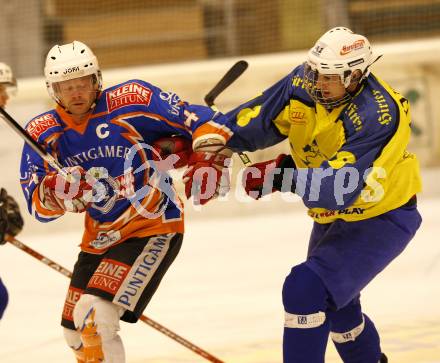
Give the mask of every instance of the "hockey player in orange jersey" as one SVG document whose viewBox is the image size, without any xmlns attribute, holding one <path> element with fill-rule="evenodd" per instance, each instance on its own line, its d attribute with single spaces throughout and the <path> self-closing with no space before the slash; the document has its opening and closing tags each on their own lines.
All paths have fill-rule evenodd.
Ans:
<svg viewBox="0 0 440 363">
<path fill-rule="evenodd" d="M 152 297 L 165 273 L 179 252 L 184 234 L 183 206 L 174 189 L 166 170 L 186 165 L 192 148 L 204 154 L 206 159 L 216 159 L 217 175 L 216 189 L 220 181 L 221 172 L 231 153 L 222 147 L 229 136 L 227 128 L 217 122 L 224 115 L 216 114 L 208 107 L 188 104 L 172 92 L 167 92 L 145 81 L 133 79 L 103 90 L 100 70 L 97 59 L 90 48 L 78 41 L 69 44 L 53 47 L 47 55 L 45 73 L 48 92 L 57 104 L 56 108 L 34 118 L 26 126 L 27 132 L 65 167 L 62 171 L 52 169 L 28 145 L 24 147 L 21 166 L 21 182 L 30 213 L 42 222 L 49 222 L 69 212 L 85 213 L 85 229 L 81 244 L 81 251 L 75 265 L 62 316 L 65 338 L 79 362 L 125 363 L 125 353 L 122 341 L 118 333 L 120 319 L 132 323 L 136 322 Z M 192 170 L 197 170 L 204 165 L 192 162 Z"/>
</svg>

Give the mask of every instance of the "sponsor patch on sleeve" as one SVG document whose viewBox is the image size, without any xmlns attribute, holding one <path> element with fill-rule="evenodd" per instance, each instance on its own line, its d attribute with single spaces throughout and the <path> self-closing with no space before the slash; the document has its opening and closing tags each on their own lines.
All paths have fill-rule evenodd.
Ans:
<svg viewBox="0 0 440 363">
<path fill-rule="evenodd" d="M 106 97 L 108 111 L 111 112 L 122 107 L 133 105 L 150 105 L 151 97 L 153 93 L 150 89 L 136 82 L 131 83 L 125 84 L 113 90 L 107 92 Z"/>
<path fill-rule="evenodd" d="M 29 122 L 26 129 L 28 133 L 32 136 L 33 139 L 38 140 L 41 135 L 48 130 L 56 126 L 59 126 L 59 124 L 55 118 L 54 115 L 50 114 L 45 114 L 43 115 L 38 117 Z"/>
</svg>

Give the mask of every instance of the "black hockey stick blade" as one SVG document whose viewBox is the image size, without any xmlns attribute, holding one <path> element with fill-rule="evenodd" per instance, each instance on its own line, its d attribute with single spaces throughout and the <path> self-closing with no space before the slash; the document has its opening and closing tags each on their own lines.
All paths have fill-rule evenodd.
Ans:
<svg viewBox="0 0 440 363">
<path fill-rule="evenodd" d="M 240 60 L 234 64 L 220 80 L 213 88 L 204 98 L 205 103 L 210 107 L 214 105 L 214 101 L 220 93 L 221 93 L 235 81 L 248 67 L 248 63 L 244 60 Z"/>
</svg>

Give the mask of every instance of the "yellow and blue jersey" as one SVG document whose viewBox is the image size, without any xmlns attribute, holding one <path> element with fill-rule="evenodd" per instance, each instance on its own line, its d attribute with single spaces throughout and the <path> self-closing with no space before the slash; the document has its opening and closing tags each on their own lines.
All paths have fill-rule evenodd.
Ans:
<svg viewBox="0 0 440 363">
<path fill-rule="evenodd" d="M 26 126 L 26 131 L 64 166 L 80 166 L 87 170 L 104 170 L 109 174 L 107 180 L 112 182 L 109 189 L 109 195 L 87 208 L 85 219 L 85 231 L 81 246 L 83 250 L 92 253 L 104 253 L 106 248 L 132 237 L 143 237 L 157 234 L 178 232 L 183 234 L 183 206 L 173 187 L 170 176 L 158 180 L 154 169 L 150 163 L 152 158 L 150 145 L 159 138 L 175 135 L 194 140 L 210 134 L 225 140 L 230 137 L 230 132 L 216 121 L 221 115 L 215 115 L 209 107 L 189 104 L 181 100 L 175 93 L 166 92 L 151 84 L 140 80 L 131 80 L 106 89 L 99 94 L 94 108 L 87 121 L 80 125 L 76 125 L 69 114 L 62 108 L 58 107 L 34 118 Z M 29 212 L 42 222 L 48 222 L 62 216 L 62 212 L 49 210 L 40 202 L 37 186 L 44 176 L 53 169 L 33 150 L 26 144 L 23 150 L 21 165 L 21 184 L 28 206 Z"/>
<path fill-rule="evenodd" d="M 372 74 L 367 77 L 349 103 L 340 106 L 330 111 L 313 101 L 307 93 L 303 83 L 304 65 L 299 65 L 288 75 L 253 99 L 228 112 L 226 124 L 233 134 L 227 144 L 236 151 L 253 151 L 274 145 L 288 138 L 290 146 L 290 152 L 297 169 L 292 173 L 293 184 L 301 185 L 303 202 L 309 209 L 309 215 L 318 223 L 329 223 L 339 218 L 348 221 L 367 219 L 399 207 L 422 189 L 417 157 L 406 150 L 410 137 L 410 110 L 408 101 L 385 82 Z"/>
</svg>

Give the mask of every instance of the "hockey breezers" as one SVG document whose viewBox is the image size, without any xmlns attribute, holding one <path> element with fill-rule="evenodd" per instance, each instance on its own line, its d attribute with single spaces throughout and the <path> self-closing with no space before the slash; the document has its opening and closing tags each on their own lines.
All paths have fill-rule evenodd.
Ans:
<svg viewBox="0 0 440 363">
<path fill-rule="evenodd" d="M 225 363 L 221 360 L 177 334 L 150 318 L 144 315 L 141 315 L 140 320 L 175 341 L 202 357 L 211 362 L 218 363 Z M 7 235 L 6 240 L 13 245 L 23 251 L 60 273 L 69 278 L 73 275 L 71 272 L 52 260 L 44 256 L 13 237 Z"/>
</svg>

